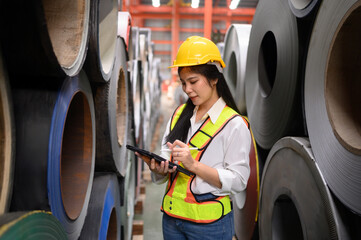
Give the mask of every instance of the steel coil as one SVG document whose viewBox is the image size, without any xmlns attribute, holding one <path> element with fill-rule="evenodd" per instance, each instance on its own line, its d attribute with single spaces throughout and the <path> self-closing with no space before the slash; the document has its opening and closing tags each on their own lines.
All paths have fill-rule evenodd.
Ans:
<svg viewBox="0 0 361 240">
<path fill-rule="evenodd" d="M 74 1 L 66 0 L 42 0 L 32 1 L 22 0 L 20 1 L 3 1 L 1 11 L 1 18 L 2 40 L 6 57 L 10 75 L 22 76 L 26 75 L 28 78 L 15 78 L 19 85 L 23 86 L 25 85 L 32 86 L 38 81 L 45 81 L 50 79 L 36 78 L 39 76 L 64 78 L 66 76 L 74 76 L 78 74 L 82 68 L 86 54 L 88 39 L 90 0 L 78 0 Z M 29 76 L 35 76 L 32 82 L 27 81 Z M 18 70 L 21 65 L 21 71 Z"/>
<path fill-rule="evenodd" d="M 80 72 L 78 76 L 65 78 L 64 83 L 58 91 L 22 89 L 14 89 L 14 112 L 16 127 L 16 156 L 13 193 L 10 211 L 36 210 L 38 209 L 51 211 L 54 215 L 60 221 L 68 235 L 69 239 L 77 239 L 83 226 L 88 206 L 93 179 L 95 156 L 95 118 L 93 98 L 89 82 L 84 72 Z"/>
<path fill-rule="evenodd" d="M 96 121 L 97 125 L 96 136 L 97 141 L 96 152 L 96 171 L 100 171 L 115 172 L 119 175 L 124 176 L 127 168 L 127 162 L 125 158 L 127 152 L 125 147 L 129 131 L 131 124 L 130 120 L 129 107 L 130 102 L 128 89 L 130 84 L 127 66 L 126 51 L 124 41 L 119 37 L 117 38 L 116 57 L 116 61 L 111 78 L 108 82 L 97 87 L 95 97 Z"/>
<path fill-rule="evenodd" d="M 141 65 L 141 89 L 143 97 L 141 100 L 141 106 L 142 124 L 143 124 L 142 128 L 143 132 L 142 134 L 143 148 L 149 149 L 150 145 L 151 137 L 151 94 L 150 90 L 149 71 L 150 71 L 149 64 L 150 53 L 149 49 L 150 41 L 150 33 L 151 35 L 150 29 L 144 28 L 139 28 L 139 45 Z"/>
<path fill-rule="evenodd" d="M 268 156 L 263 173 L 261 184 L 260 199 L 259 226 L 260 239 L 349 239 L 349 236 L 336 208 L 330 192 L 319 168 L 315 161 L 310 144 L 307 138 L 286 137 L 279 140 L 272 148 Z"/>
<path fill-rule="evenodd" d="M 62 226 L 59 222 L 50 212 L 38 211 L 34 211 L 30 212 L 17 212 L 7 213 L 0 216 L 0 239 L 4 240 L 25 239 L 36 239 L 59 240 L 64 240 L 68 239 L 66 234 Z"/>
<path fill-rule="evenodd" d="M 142 124 L 143 120 L 142 109 L 143 104 L 142 101 L 143 97 L 142 84 L 141 67 L 142 67 L 140 59 L 140 52 L 139 47 L 140 49 L 139 38 L 139 27 L 132 27 L 132 43 L 133 49 L 132 47 L 133 58 L 131 68 L 132 69 L 131 74 L 132 90 L 133 100 L 133 104 L 135 131 L 136 142 L 139 146 L 142 141 Z"/>
<path fill-rule="evenodd" d="M 350 209 L 360 215 L 361 211 L 361 130 L 361 113 L 359 107 L 361 103 L 361 87 L 360 80 L 361 66 L 359 59 L 361 53 L 359 24 L 361 20 L 361 1 L 351 0 L 331 0 L 322 2 L 316 19 L 311 38 L 306 67 L 305 92 L 305 107 L 307 126 L 312 147 L 317 162 L 332 192 Z"/>
<path fill-rule="evenodd" d="M 228 29 L 225 37 L 224 44 L 224 48 L 222 57 L 226 65 L 224 69 L 224 75 L 237 106 L 241 113 L 246 114 L 245 79 L 246 66 L 247 58 L 247 54 L 251 29 L 252 25 L 250 24 L 232 24 Z"/>
<path fill-rule="evenodd" d="M 9 207 L 12 190 L 14 162 L 15 142 L 15 130 L 13 120 L 13 111 L 11 95 L 8 76 L 3 62 L 1 47 L 0 49 L 0 214 L 7 212 Z"/>
<path fill-rule="evenodd" d="M 297 79 L 298 63 L 298 32 L 296 19 L 292 13 L 286 1 L 278 0 L 263 0 L 258 3 L 254 17 L 250 37 L 247 57 L 246 74 L 246 102 L 248 115 L 256 142 L 264 149 L 270 149 L 278 139 L 284 136 L 292 135 L 302 127 L 297 118 L 297 113 L 301 111 L 300 103 L 296 99 L 297 95 L 300 91 Z"/>
<path fill-rule="evenodd" d="M 133 226 L 134 212 L 136 196 L 135 197 L 136 183 L 137 179 L 136 178 L 137 169 L 135 153 L 128 151 L 127 156 L 128 165 L 127 167 L 127 171 L 123 180 L 124 188 L 123 186 L 124 192 L 123 190 L 121 205 L 122 225 L 123 239 L 128 240 L 132 240 L 132 230 Z M 134 136 L 130 136 L 129 139 L 128 144 L 134 144 L 135 140 L 134 141 Z"/>
<path fill-rule="evenodd" d="M 90 239 L 99 239 L 103 240 L 108 239 L 121 240 L 121 227 L 120 229 L 121 222 L 120 199 L 118 180 L 116 175 L 111 173 L 96 173 L 93 184 L 91 196 L 89 204 L 88 213 L 79 239 L 89 240 Z"/>
<path fill-rule="evenodd" d="M 131 20 L 131 16 L 129 12 L 123 12 L 119 11 L 118 14 L 118 30 L 117 32 L 118 36 L 119 36 L 124 39 L 129 56 L 129 59 L 132 60 L 133 58 L 133 54 L 132 47 L 133 49 L 132 42 L 132 28 L 131 30 L 132 25 Z"/>
<path fill-rule="evenodd" d="M 288 0 L 289 4 L 290 7 L 293 13 L 296 17 L 303 18 L 309 16 L 314 11 L 316 11 L 317 7 L 320 3 L 323 0 Z"/>
<path fill-rule="evenodd" d="M 249 156 L 250 162 L 250 176 L 247 185 L 247 189 L 243 192 L 232 197 L 233 202 L 237 204 L 233 205 L 234 212 L 234 216 L 235 232 L 238 239 L 251 239 L 254 235 L 256 224 L 258 220 L 258 203 L 259 195 L 260 175 L 259 160 L 258 156 L 256 143 L 254 139 L 252 132 L 252 142 Z"/>
<path fill-rule="evenodd" d="M 117 0 L 95 0 L 91 2 L 90 26 L 89 35 L 90 35 L 86 60 L 84 67 L 91 81 L 98 82 L 107 82 L 111 77 L 115 59 L 118 25 L 118 4 Z"/>
</svg>

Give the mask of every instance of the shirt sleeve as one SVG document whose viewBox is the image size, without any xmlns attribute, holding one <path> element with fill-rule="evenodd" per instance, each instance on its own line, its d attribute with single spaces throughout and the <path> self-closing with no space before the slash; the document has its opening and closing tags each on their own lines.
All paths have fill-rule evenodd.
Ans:
<svg viewBox="0 0 361 240">
<path fill-rule="evenodd" d="M 247 184 L 250 173 L 249 158 L 250 149 L 251 145 L 251 135 L 249 130 L 242 118 L 240 124 L 237 124 L 232 132 L 225 142 L 224 149 L 225 147 L 225 155 L 224 159 L 223 168 L 217 168 L 218 173 L 220 181 L 222 184 L 222 188 L 218 190 L 218 195 L 234 194 L 238 193 L 246 189 Z"/>
</svg>

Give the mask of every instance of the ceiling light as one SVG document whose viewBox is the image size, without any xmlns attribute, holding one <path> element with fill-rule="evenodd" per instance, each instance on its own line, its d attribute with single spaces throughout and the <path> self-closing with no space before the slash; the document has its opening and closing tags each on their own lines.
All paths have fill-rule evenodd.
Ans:
<svg viewBox="0 0 361 240">
<path fill-rule="evenodd" d="M 240 1 L 241 0 L 232 0 L 230 6 L 228 7 L 232 10 L 233 10 L 237 8 Z"/>
<path fill-rule="evenodd" d="M 199 0 L 192 0 L 191 5 L 192 8 L 198 8 L 199 6 Z"/>
<path fill-rule="evenodd" d="M 152 0 L 152 3 L 153 7 L 160 7 L 160 0 Z"/>
</svg>

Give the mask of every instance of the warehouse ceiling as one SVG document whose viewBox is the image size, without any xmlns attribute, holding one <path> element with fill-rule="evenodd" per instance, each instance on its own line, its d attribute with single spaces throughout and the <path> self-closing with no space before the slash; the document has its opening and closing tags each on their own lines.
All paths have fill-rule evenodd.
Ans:
<svg viewBox="0 0 361 240">
<path fill-rule="evenodd" d="M 258 2 L 258 0 L 241 0 L 238 6 L 238 8 L 254 8 L 257 6 Z M 213 7 L 227 7 L 227 0 L 213 0 Z M 150 5 L 152 5 L 152 0 L 141 0 L 141 4 Z M 171 0 L 160 0 L 161 5 L 166 5 L 171 2 L 173 1 Z M 204 4 L 205 0 L 200 0 L 199 6 L 204 8 Z M 180 2 L 182 2 L 185 4 L 190 4 L 191 2 L 191 0 L 184 0 Z"/>
</svg>

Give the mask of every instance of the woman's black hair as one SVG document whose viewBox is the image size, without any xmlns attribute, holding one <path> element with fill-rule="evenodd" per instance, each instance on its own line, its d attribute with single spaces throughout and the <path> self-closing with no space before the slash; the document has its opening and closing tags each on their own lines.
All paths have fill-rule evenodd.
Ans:
<svg viewBox="0 0 361 240">
<path fill-rule="evenodd" d="M 210 85 L 212 80 L 219 79 L 216 85 L 218 96 L 223 98 L 227 106 L 231 107 L 235 111 L 240 114 L 240 113 L 227 84 L 224 77 L 223 73 L 219 72 L 216 66 L 208 64 L 202 64 L 204 65 L 199 65 L 188 67 L 191 72 L 200 74 L 206 78 Z M 173 143 L 177 139 L 183 141 L 181 142 L 186 142 L 189 128 L 190 128 L 190 118 L 192 117 L 195 106 L 189 98 L 186 103 L 187 104 L 180 116 L 175 126 L 170 132 L 166 138 L 167 142 Z M 178 67 L 178 76 L 180 73 L 184 67 Z"/>
</svg>

